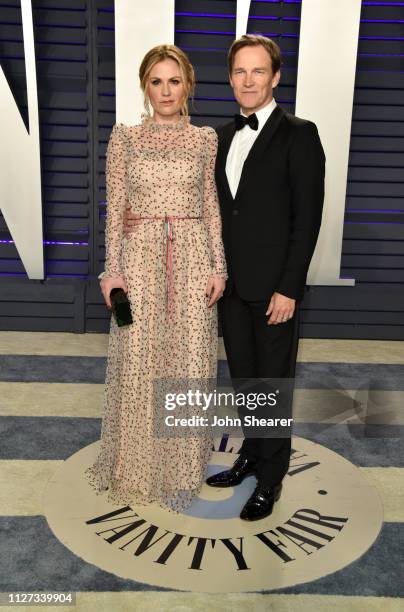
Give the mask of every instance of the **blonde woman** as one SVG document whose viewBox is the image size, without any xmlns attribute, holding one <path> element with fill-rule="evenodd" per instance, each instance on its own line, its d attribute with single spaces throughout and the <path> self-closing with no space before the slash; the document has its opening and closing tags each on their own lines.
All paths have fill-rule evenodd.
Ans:
<svg viewBox="0 0 404 612">
<path fill-rule="evenodd" d="M 213 379 L 217 374 L 217 301 L 223 293 L 227 276 L 221 233 L 221 222 L 214 176 L 217 139 L 215 131 L 209 127 L 198 128 L 190 124 L 187 102 L 194 90 L 195 80 L 193 68 L 185 54 L 174 45 L 161 45 L 150 50 L 141 63 L 139 75 L 147 112 L 139 125 L 115 124 L 108 143 L 106 162 L 106 189 L 107 203 L 105 271 L 100 275 L 101 288 L 107 307 L 111 308 L 110 291 L 120 286 L 127 293 L 133 317 L 133 324 L 121 327 L 111 318 L 101 439 L 98 459 L 84 473 L 98 494 L 107 490 L 108 500 L 115 504 L 155 504 L 180 512 L 189 506 L 203 483 L 211 450 L 210 436 L 158 438 L 152 433 L 156 407 L 153 401 L 153 383 L 160 379 Z M 138 217 L 135 230 L 126 238 L 123 233 L 123 214 L 125 206 Z"/>
</svg>

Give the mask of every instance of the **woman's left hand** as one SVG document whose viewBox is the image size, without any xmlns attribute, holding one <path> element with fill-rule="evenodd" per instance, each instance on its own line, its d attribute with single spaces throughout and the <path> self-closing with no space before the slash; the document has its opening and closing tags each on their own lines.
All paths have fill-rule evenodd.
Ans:
<svg viewBox="0 0 404 612">
<path fill-rule="evenodd" d="M 208 298 L 210 298 L 208 303 L 208 307 L 212 307 L 222 296 L 225 288 L 226 281 L 218 276 L 210 276 L 206 288 L 206 294 Z"/>
</svg>

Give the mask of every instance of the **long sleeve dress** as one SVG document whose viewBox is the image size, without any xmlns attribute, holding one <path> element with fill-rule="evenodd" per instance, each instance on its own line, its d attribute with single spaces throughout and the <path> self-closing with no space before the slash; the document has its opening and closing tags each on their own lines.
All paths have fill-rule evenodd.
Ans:
<svg viewBox="0 0 404 612">
<path fill-rule="evenodd" d="M 214 174 L 217 140 L 216 132 L 210 127 L 199 128 L 190 124 L 189 117 L 182 116 L 176 124 L 157 124 L 148 116 L 138 125 L 115 124 L 108 141 L 106 160 L 106 194 L 107 200 L 105 269 L 99 278 L 123 276 L 126 281 L 134 324 L 119 327 L 111 316 L 104 398 L 104 407 L 99 454 L 94 464 L 85 470 L 86 478 L 99 495 L 104 490 L 112 504 L 140 504 L 155 503 L 175 511 L 181 511 L 188 507 L 201 487 L 212 450 L 212 439 L 207 430 L 206 436 L 159 438 L 152 433 L 156 407 L 153 401 L 154 381 L 162 379 L 215 379 L 217 370 L 217 306 L 207 307 L 206 285 L 211 275 L 227 278 L 221 231 L 221 223 Z M 127 239 L 123 234 L 122 213 L 127 204 L 142 220 Z"/>
</svg>

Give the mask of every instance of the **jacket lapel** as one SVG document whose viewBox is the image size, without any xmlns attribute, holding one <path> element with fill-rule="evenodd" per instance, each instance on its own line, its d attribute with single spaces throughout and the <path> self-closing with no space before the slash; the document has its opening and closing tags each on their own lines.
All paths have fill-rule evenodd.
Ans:
<svg viewBox="0 0 404 612">
<path fill-rule="evenodd" d="M 222 132 L 219 140 L 217 165 L 218 169 L 218 174 L 226 192 L 228 198 L 233 202 L 233 198 L 228 181 L 226 171 L 226 163 L 227 157 L 233 137 L 235 133 L 235 125 L 234 121 L 233 121 L 226 125 L 222 128 Z"/>
<path fill-rule="evenodd" d="M 278 105 L 277 105 L 266 122 L 252 146 L 243 165 L 242 171 L 237 191 L 234 199 L 236 199 L 245 188 L 250 178 L 254 176 L 254 166 L 265 150 L 276 131 L 284 114 L 283 109 Z"/>
</svg>

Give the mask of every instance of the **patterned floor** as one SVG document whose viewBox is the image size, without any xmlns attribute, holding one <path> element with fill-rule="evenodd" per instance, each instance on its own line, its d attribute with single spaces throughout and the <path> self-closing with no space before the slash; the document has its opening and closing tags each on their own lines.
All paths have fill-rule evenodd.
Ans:
<svg viewBox="0 0 404 612">
<path fill-rule="evenodd" d="M 320 340 L 303 340 L 300 347 L 295 400 L 296 434 L 332 450 L 354 464 L 365 478 L 377 489 L 383 504 L 383 525 L 375 542 L 362 556 L 340 570 L 308 582 L 267 591 L 248 593 L 207 593 L 181 592 L 123 578 L 87 562 L 73 552 L 54 535 L 44 514 L 43 493 L 49 481 L 67 459 L 99 438 L 107 336 L 103 334 L 71 334 L 0 332 L 0 525 L 2 552 L 0 559 L 0 592 L 73 591 L 77 594 L 75 610 L 145 610 L 151 607 L 161 610 L 280 610 L 389 610 L 393 612 L 403 609 L 404 585 L 402 566 L 402 553 L 404 542 L 404 454 L 402 440 L 404 421 L 404 342 Z M 220 347 L 219 366 L 223 373 L 226 369 L 224 350 Z M 14 606 L 4 609 L 28 609 L 32 606 Z"/>
</svg>

